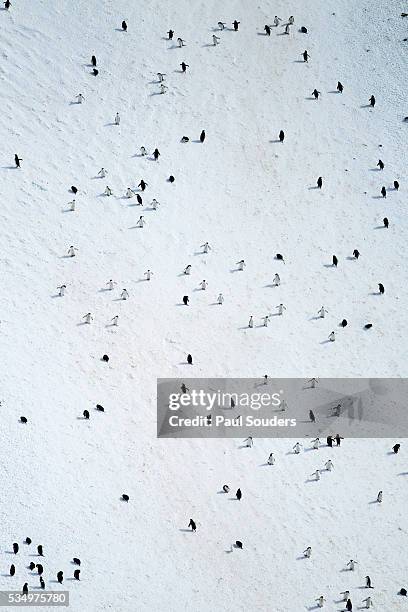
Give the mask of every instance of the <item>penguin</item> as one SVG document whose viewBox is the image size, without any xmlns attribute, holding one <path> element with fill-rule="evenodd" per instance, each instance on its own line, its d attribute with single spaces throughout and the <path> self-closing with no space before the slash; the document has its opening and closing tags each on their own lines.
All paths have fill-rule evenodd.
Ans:
<svg viewBox="0 0 408 612">
<path fill-rule="evenodd" d="M 10 568 L 9 572 L 10 576 L 14 576 L 15 574 L 15 567 L 13 563 L 10 567 Z"/>
<path fill-rule="evenodd" d="M 57 580 L 59 584 L 62 584 L 63 582 L 63 571 L 58 571 L 57 576 Z"/>
<path fill-rule="evenodd" d="M 343 91 L 344 87 L 340 81 L 338 81 L 337 86 L 337 90 L 339 93 L 343 93 Z"/>
<path fill-rule="evenodd" d="M 204 143 L 206 136 L 205 130 L 202 130 L 201 134 L 200 135 L 200 142 L 203 143 Z"/>
<path fill-rule="evenodd" d="M 83 415 L 84 419 L 88 420 L 90 418 L 90 414 L 88 410 L 84 410 L 83 413 Z"/>
<path fill-rule="evenodd" d="M 109 362 L 109 356 L 105 354 L 102 357 L 102 361 L 107 362 Z"/>
<path fill-rule="evenodd" d="M 44 591 L 45 587 L 45 583 L 41 575 L 40 578 L 40 585 L 41 589 L 43 589 Z"/>
<path fill-rule="evenodd" d="M 17 542 L 13 543 L 13 550 L 14 554 L 17 554 L 19 550 L 19 546 Z"/>
<path fill-rule="evenodd" d="M 35 567 L 35 563 L 34 562 L 30 562 L 29 567 L 30 571 L 33 571 Z"/>
<path fill-rule="evenodd" d="M 28 536 L 25 540 L 25 543 L 28 545 L 30 545 L 32 542 L 31 538 L 29 537 Z"/>
<path fill-rule="evenodd" d="M 235 19 L 233 23 L 234 31 L 238 31 L 240 22 L 239 22 L 236 20 Z"/>
<path fill-rule="evenodd" d="M 191 527 L 192 532 L 195 532 L 196 530 L 196 524 L 195 522 L 191 517 L 188 527 Z"/>
<path fill-rule="evenodd" d="M 394 189 L 398 191 L 399 189 L 399 183 L 396 179 L 393 183 L 394 187 Z"/>
<path fill-rule="evenodd" d="M 99 73 L 99 71 L 95 68 L 93 68 L 92 72 L 94 76 L 97 76 Z"/>
<path fill-rule="evenodd" d="M 94 67 L 96 67 L 97 63 L 96 56 L 94 55 L 92 55 L 91 60 L 91 65 Z"/>
<path fill-rule="evenodd" d="M 127 24 L 125 20 L 123 20 L 122 23 L 122 30 L 126 32 L 127 30 Z"/>
<path fill-rule="evenodd" d="M 37 547 L 37 551 L 39 556 L 44 556 L 43 553 L 43 547 L 42 545 L 38 545 Z"/>
<path fill-rule="evenodd" d="M 173 40 L 174 32 L 174 31 L 170 29 L 167 33 L 168 35 L 168 40 Z"/>
<path fill-rule="evenodd" d="M 282 254 L 278 253 L 277 253 L 275 257 L 276 260 L 283 261 L 284 263 L 284 258 Z"/>
<path fill-rule="evenodd" d="M 142 205 L 143 204 L 143 200 L 141 196 L 139 195 L 141 194 L 137 194 L 137 201 L 139 205 Z"/>
<path fill-rule="evenodd" d="M 338 259 L 335 254 L 334 256 L 333 254 L 332 261 L 332 265 L 336 267 L 337 267 L 338 263 Z"/>
<path fill-rule="evenodd" d="M 348 323 L 346 319 L 343 319 L 340 324 L 341 327 L 345 328 L 348 324 Z"/>
<path fill-rule="evenodd" d="M 374 108 L 376 103 L 376 100 L 374 95 L 371 95 L 370 99 L 369 97 L 370 106 Z"/>
<path fill-rule="evenodd" d="M 222 488 L 223 488 L 224 493 L 228 493 L 230 489 L 228 485 L 224 484 Z"/>
<path fill-rule="evenodd" d="M 382 296 L 385 292 L 385 289 L 383 284 L 381 283 L 378 284 L 379 290 L 379 292 Z"/>
<path fill-rule="evenodd" d="M 383 198 L 386 198 L 386 190 L 385 186 L 382 186 L 381 190 L 381 194 Z"/>
<path fill-rule="evenodd" d="M 400 444 L 398 443 L 393 446 L 393 451 L 396 455 L 399 451 L 400 449 Z"/>
<path fill-rule="evenodd" d="M 28 583 L 26 583 L 28 582 L 24 583 L 22 590 L 23 594 L 27 594 L 28 592 Z"/>
<path fill-rule="evenodd" d="M 242 493 L 240 488 L 238 488 L 236 492 L 236 496 L 237 500 L 239 500 L 240 501 L 242 497 Z"/>
<path fill-rule="evenodd" d="M 96 410 L 102 412 L 106 411 L 105 410 L 103 406 L 99 404 L 96 404 Z"/>
<path fill-rule="evenodd" d="M 80 566 L 81 564 L 81 562 L 79 558 L 75 558 L 75 556 L 72 560 L 74 564 Z"/>
<path fill-rule="evenodd" d="M 373 324 L 372 326 L 372 323 L 368 323 L 364 325 L 364 329 L 368 329 L 367 330 L 372 328 Z"/>
<path fill-rule="evenodd" d="M 352 603 L 350 599 L 348 599 L 346 603 L 346 608 L 347 612 L 352 612 Z"/>
<path fill-rule="evenodd" d="M 399 592 L 399 593 L 401 596 L 405 596 L 406 598 L 407 594 L 407 589 L 403 588 L 401 588 Z"/>
<path fill-rule="evenodd" d="M 285 138 L 285 134 L 283 130 L 280 130 L 279 135 L 279 140 L 282 144 Z"/>
<path fill-rule="evenodd" d="M 377 164 L 377 168 L 378 166 L 380 170 L 383 170 L 385 165 L 384 166 L 384 162 L 380 159 L 379 159 Z"/>
<path fill-rule="evenodd" d="M 80 580 L 80 571 L 79 569 L 75 569 L 74 574 L 74 579 L 76 580 Z"/>
<path fill-rule="evenodd" d="M 72 193 L 77 194 L 78 190 L 77 187 L 73 186 L 71 186 L 71 189 Z"/>
<path fill-rule="evenodd" d="M 268 36 L 272 35 L 271 34 L 271 29 L 269 25 L 265 25 L 264 28 L 265 34 Z"/>
<path fill-rule="evenodd" d="M 42 575 L 44 570 L 43 571 L 43 567 L 42 564 L 36 564 L 36 567 L 39 575 Z"/>
<path fill-rule="evenodd" d="M 184 305 L 188 305 L 189 299 L 189 297 L 187 296 L 183 296 L 183 303 Z"/>
<path fill-rule="evenodd" d="M 312 410 L 309 410 L 309 418 L 311 422 L 315 423 L 316 421 L 315 415 L 314 414 Z"/>
<path fill-rule="evenodd" d="M 366 588 L 372 588 L 370 589 L 375 588 L 372 585 L 370 576 L 367 575 L 365 578 L 366 582 Z"/>
<path fill-rule="evenodd" d="M 317 182 L 317 186 L 320 190 L 322 187 L 323 181 L 322 177 L 318 177 Z"/>
<path fill-rule="evenodd" d="M 129 502 L 129 497 L 128 495 L 124 493 L 123 495 L 122 493 L 121 499 L 124 501 Z"/>
<path fill-rule="evenodd" d="M 242 542 L 237 540 L 235 543 L 236 548 L 241 549 L 243 549 L 243 545 Z"/>
<path fill-rule="evenodd" d="M 175 177 L 172 175 L 170 175 L 168 179 L 169 182 L 172 183 L 175 181 Z"/>
<path fill-rule="evenodd" d="M 299 31 L 302 33 L 307 34 L 308 32 L 307 28 L 304 26 L 302 26 Z"/>
<path fill-rule="evenodd" d="M 356 249 L 353 250 L 353 255 L 355 259 L 358 259 L 360 255 L 360 252 Z"/>
<path fill-rule="evenodd" d="M 191 354 L 188 354 L 187 357 L 187 362 L 190 366 L 191 364 L 192 366 L 193 362 Z"/>
<path fill-rule="evenodd" d="M 389 227 L 389 221 L 387 217 L 386 216 L 383 220 L 384 227 L 387 228 Z"/>
<path fill-rule="evenodd" d="M 25 424 L 26 422 L 27 424 L 27 418 L 25 416 L 21 416 L 20 418 L 20 422 Z"/>
</svg>

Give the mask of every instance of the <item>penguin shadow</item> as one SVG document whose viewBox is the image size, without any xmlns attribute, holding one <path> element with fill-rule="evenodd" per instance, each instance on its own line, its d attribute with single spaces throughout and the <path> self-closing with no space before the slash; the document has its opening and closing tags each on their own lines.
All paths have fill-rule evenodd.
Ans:
<svg viewBox="0 0 408 612">
<path fill-rule="evenodd" d="M 306 63 L 302 60 L 294 60 L 293 63 L 303 63 L 301 64 Z"/>
<path fill-rule="evenodd" d="M 318 605 L 313 605 L 315 606 L 308 607 L 307 610 L 310 611 L 316 610 L 320 609 L 320 606 Z"/>
<path fill-rule="evenodd" d="M 265 463 L 259 464 L 258 468 L 259 467 L 265 467 L 271 465 L 266 462 Z"/>
<path fill-rule="evenodd" d="M 306 483 L 311 483 L 320 482 L 314 478 L 309 478 L 304 481 Z"/>
<path fill-rule="evenodd" d="M 174 305 L 178 306 L 185 306 L 185 304 L 183 303 L 178 303 Z"/>
<path fill-rule="evenodd" d="M 381 169 L 378 167 L 374 167 L 376 168 L 370 168 L 369 170 L 373 172 L 381 172 Z"/>
<path fill-rule="evenodd" d="M 350 261 L 354 261 L 356 258 L 353 256 L 347 256 L 346 259 Z"/>
<path fill-rule="evenodd" d="M 196 251 L 195 253 L 194 251 L 194 256 L 205 255 L 206 255 L 206 253 L 202 251 Z"/>
<path fill-rule="evenodd" d="M 77 102 L 71 101 L 69 102 L 69 106 L 75 105 L 79 105 L 81 103 Z"/>
<path fill-rule="evenodd" d="M 221 305 L 217 302 L 214 302 L 209 305 Z"/>
<path fill-rule="evenodd" d="M 401 472 L 396 475 L 400 476 L 408 476 L 408 472 Z"/>
<path fill-rule="evenodd" d="M 332 91 L 328 91 L 327 93 L 332 94 L 339 94 L 340 92 L 336 90 L 330 90 Z"/>
<path fill-rule="evenodd" d="M 379 292 L 372 292 L 368 295 L 375 296 L 379 296 L 382 294 Z"/>
<path fill-rule="evenodd" d="M 240 330 L 247 330 L 251 328 L 247 325 L 245 326 L 243 326 L 236 329 Z"/>
<path fill-rule="evenodd" d="M 76 326 L 81 326 L 88 325 L 84 320 L 83 322 L 77 323 Z M 35 554 L 34 556 L 36 556 Z"/>
<path fill-rule="evenodd" d="M 212 47 L 217 46 L 212 43 L 207 43 L 200 46 L 203 48 L 208 47 Z"/>
<path fill-rule="evenodd" d="M 389 451 L 388 450 L 387 455 L 394 455 L 397 454 L 393 452 L 395 451 Z"/>
<path fill-rule="evenodd" d="M 324 264 L 322 265 L 326 268 L 334 268 L 337 267 L 332 264 Z"/>
<path fill-rule="evenodd" d="M 332 343 L 331 342 L 328 338 L 327 340 L 322 341 L 321 340 L 320 345 L 324 345 Z"/>
<path fill-rule="evenodd" d="M 307 560 L 307 557 L 304 555 L 298 555 L 300 556 L 296 557 L 296 560 Z"/>
<path fill-rule="evenodd" d="M 61 209 L 61 213 L 66 214 L 64 213 L 74 212 L 73 210 L 69 208 L 70 209 Z"/>
<path fill-rule="evenodd" d="M 229 500 L 230 501 L 239 501 L 237 497 L 232 497 L 228 498 Z"/>
<path fill-rule="evenodd" d="M 257 32 L 258 37 L 259 36 L 263 36 L 264 37 L 269 35 L 265 32 Z"/>
<path fill-rule="evenodd" d="M 126 31 L 121 28 L 115 28 L 115 31 L 122 32 L 126 33 Z"/>
<path fill-rule="evenodd" d="M 378 230 L 382 229 L 386 229 L 384 225 L 380 226 L 380 225 L 376 226 L 372 229 Z"/>
<path fill-rule="evenodd" d="M 18 169 L 17 166 L 2 166 L 2 169 L 12 170 L 14 169 Z"/>
<path fill-rule="evenodd" d="M 378 195 L 374 196 L 371 196 L 373 200 L 374 199 L 384 199 L 382 195 Z"/>
<path fill-rule="evenodd" d="M 268 141 L 272 144 L 275 143 L 280 143 L 282 142 L 278 139 L 276 139 Z"/>
<path fill-rule="evenodd" d="M 371 104 L 363 104 L 365 105 L 360 105 L 360 108 L 370 108 L 371 106 Z"/>
<path fill-rule="evenodd" d="M 368 505 L 381 505 L 380 502 L 376 501 L 378 500 L 376 499 L 374 500 L 373 500 L 369 502 L 368 501 Z"/>
<path fill-rule="evenodd" d="M 317 315 L 315 316 L 314 316 L 310 318 L 309 317 L 309 321 L 313 321 L 321 319 L 323 317 L 321 317 Z"/>
<path fill-rule="evenodd" d="M 177 73 L 183 74 L 184 73 L 183 70 L 179 69 L 176 69 L 172 72 Z"/>
<path fill-rule="evenodd" d="M 5 554 L 10 554 L 14 555 L 15 554 L 14 551 L 11 551 L 7 550 L 9 551 L 5 551 L 4 550 Z M 35 556 L 37 556 L 36 554 Z"/>
<path fill-rule="evenodd" d="M 97 291 L 100 293 L 104 293 L 110 291 L 112 291 L 108 288 L 101 288 Z"/>
<path fill-rule="evenodd" d="M 54 299 L 55 298 L 61 297 L 60 294 L 54 294 L 50 296 L 50 297 Z"/>
<path fill-rule="evenodd" d="M 241 271 L 243 271 L 239 269 L 241 268 L 233 268 L 235 269 L 230 269 L 230 273 L 235 273 Z"/>
<path fill-rule="evenodd" d="M 307 96 L 303 99 L 308 100 L 315 100 L 317 99 L 313 96 Z"/>
<path fill-rule="evenodd" d="M 310 186 L 309 185 L 308 190 L 317 190 L 320 188 L 316 185 L 314 186 Z"/>
<path fill-rule="evenodd" d="M 79 420 L 89 420 L 87 419 L 83 416 L 77 416 L 76 419 Z"/>
<path fill-rule="evenodd" d="M 181 532 L 190 533 L 194 533 L 190 530 L 192 529 L 184 528 L 179 528 L 179 531 Z"/>
</svg>

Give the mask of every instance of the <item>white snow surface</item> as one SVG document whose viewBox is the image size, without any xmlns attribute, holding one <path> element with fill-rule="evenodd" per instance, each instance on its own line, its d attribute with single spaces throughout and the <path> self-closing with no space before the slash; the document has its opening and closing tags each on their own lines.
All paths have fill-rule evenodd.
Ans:
<svg viewBox="0 0 408 612">
<path fill-rule="evenodd" d="M 295 440 L 256 439 L 253 449 L 241 449 L 241 440 L 156 440 L 156 378 L 167 377 L 391 377 L 407 376 L 407 253 L 406 181 L 407 156 L 406 47 L 407 23 L 400 15 L 407 3 L 370 0 L 263 2 L 184 0 L 139 2 L 14 0 L 9 11 L 0 11 L 0 192 L 1 288 L 0 313 L 1 402 L 1 589 L 38 588 L 38 577 L 26 569 L 38 543 L 44 544 L 44 575 L 48 588 L 70 590 L 72 612 L 252 610 L 286 612 L 315 609 L 317 596 L 324 595 L 328 611 L 343 609 L 339 592 L 349 588 L 355 609 L 365 597 L 364 575 L 372 576 L 374 608 L 392 612 L 408 608 L 398 590 L 407 584 L 407 450 L 403 440 L 399 455 L 388 454 L 396 439 L 344 440 L 342 447 L 309 452 L 309 442 L 298 456 L 290 453 Z M 296 21 L 288 37 L 279 26 L 267 38 L 262 29 L 277 13 L 284 21 L 293 13 Z M 142 177 L 148 183 L 141 208 L 124 196 L 128 186 L 135 190 Z M 318 482 L 306 482 L 331 457 L 335 468 Z M 81 582 L 71 581 L 73 556 L 81 558 Z M 262 316 L 273 314 L 281 301 L 288 309 L 262 328 Z M 211 42 L 219 20 L 228 23 L 217 48 Z M 76 212 L 67 212 L 71 185 L 77 185 Z M 159 95 L 156 72 L 166 73 L 167 94 Z M 97 56 L 99 76 L 91 75 L 90 55 Z M 351 557 L 359 562 L 354 573 L 343 571 Z M 329 311 L 325 319 L 314 319 L 322 303 Z M 53 584 L 57 570 L 64 570 L 64 585 Z M 186 532 L 190 517 L 197 522 L 197 533 Z M 273 467 L 263 465 L 272 450 L 277 461 Z M 276 271 L 281 275 L 281 287 L 270 287 Z M 18 555 L 9 554 L 14 540 L 22 545 Z M 240 502 L 230 500 L 239 486 L 244 494 Z M 237 538 L 244 543 L 243 551 L 229 548 Z M 134 226 L 142 213 L 147 223 L 143 230 Z M 212 251 L 200 255 L 200 245 L 209 241 Z M 244 272 L 233 271 L 241 258 L 247 263 Z M 299 558 L 309 544 L 313 551 L 310 559 Z M 150 155 L 156 146 L 162 155 L 156 164 Z M 229 495 L 217 494 L 226 482 L 232 487 Z M 95 316 L 91 325 L 82 324 L 87 311 Z M 95 178 L 102 166 L 110 172 L 105 179 Z M 65 282 L 67 294 L 61 299 L 56 288 Z M 323 190 L 314 189 L 318 175 L 324 177 Z M 66 257 L 70 244 L 78 249 L 75 258 Z M 153 197 L 162 204 L 156 212 L 149 208 Z M 385 490 L 382 504 L 373 503 L 380 489 Z M 14 168 L 14 153 L 22 157 L 21 169 Z M 104 290 L 110 278 L 118 283 L 113 291 Z M 385 215 L 390 219 L 390 229 L 379 228 Z M 180 306 L 183 295 L 190 295 L 190 307 Z M 379 157 L 386 163 L 383 173 L 375 168 Z M 322 93 L 318 101 L 310 99 L 314 87 Z M 214 305 L 220 291 L 226 299 L 222 306 Z M 344 84 L 344 94 L 335 93 L 337 80 Z M 193 354 L 194 366 L 185 365 L 187 352 Z M 155 274 L 149 283 L 143 278 L 147 268 Z M 16 563 L 16 576 L 8 577 L 10 563 Z M 306 48 L 312 57 L 306 65 L 301 57 Z M 176 47 L 178 35 L 187 41 L 183 49 Z M 119 300 L 123 287 L 129 291 L 129 300 Z M 89 422 L 81 419 L 84 408 L 92 413 Z M 181 274 L 187 264 L 193 265 L 190 277 Z M 362 253 L 358 261 L 349 259 L 356 248 Z M 246 328 L 251 313 L 256 321 L 254 329 Z M 197 142 L 202 128 L 207 132 L 204 144 Z M 102 196 L 107 184 L 114 190 L 111 197 Z M 285 143 L 276 142 L 281 128 L 285 131 Z M 378 295 L 377 283 L 385 284 L 385 296 Z M 231 31 L 234 18 L 240 21 L 239 32 Z M 170 27 L 175 31 L 174 41 L 165 40 Z M 337 326 L 344 317 L 350 322 L 345 330 Z M 186 74 L 179 72 L 182 60 L 189 64 Z M 388 188 L 386 200 L 379 195 L 382 184 Z M 340 259 L 337 269 L 331 266 L 333 253 Z M 203 278 L 209 283 L 205 292 L 198 289 Z M 274 259 L 276 252 L 284 254 L 285 264 Z M 34 540 L 30 548 L 22 543 L 27 535 Z M 374 93 L 376 108 L 365 107 Z M 104 352 L 110 356 L 109 365 L 99 360 Z M 104 414 L 94 411 L 97 402 L 105 407 Z M 337 342 L 325 342 L 333 329 Z M 112 125 L 119 111 L 121 126 Z M 149 157 L 138 155 L 143 144 Z M 109 324 L 119 314 L 118 328 Z M 125 18 L 129 31 L 120 31 Z M 79 92 L 86 100 L 76 105 Z"/>
</svg>

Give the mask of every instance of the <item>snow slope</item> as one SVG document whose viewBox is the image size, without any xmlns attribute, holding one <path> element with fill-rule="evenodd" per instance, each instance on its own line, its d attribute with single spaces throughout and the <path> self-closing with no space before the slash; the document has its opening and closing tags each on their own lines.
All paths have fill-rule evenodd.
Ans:
<svg viewBox="0 0 408 612">
<path fill-rule="evenodd" d="M 338 593 L 350 587 L 355 606 L 366 596 L 363 577 L 370 573 L 375 586 L 374 603 L 385 610 L 404 610 L 407 604 L 395 594 L 407 581 L 406 453 L 387 456 L 394 440 L 346 440 L 342 448 L 290 455 L 294 440 L 256 440 L 254 449 L 241 449 L 237 440 L 156 440 L 156 377 L 259 376 L 334 376 L 395 377 L 407 375 L 405 171 L 406 167 L 406 79 L 404 2 L 318 0 L 269 3 L 217 2 L 58 2 L 15 0 L 9 12 L 0 10 L 0 139 L 3 144 L 0 169 L 2 286 L 0 308 L 2 495 L 1 589 L 38 586 L 38 578 L 24 569 L 34 552 L 24 547 L 16 560 L 9 553 L 12 543 L 28 536 L 45 547 L 45 578 L 50 589 L 58 569 L 72 577 L 71 557 L 82 558 L 81 583 L 67 582 L 73 611 L 194 610 L 255 610 L 281 612 L 313 609 L 315 598 L 324 593 L 328 610 L 341 609 Z M 285 20 L 292 13 L 297 21 L 289 37 L 279 28 L 264 37 L 263 24 L 272 22 L 275 12 Z M 128 186 L 136 188 L 141 178 L 148 182 L 143 209 L 123 197 Z M 284 317 L 273 317 L 269 328 L 245 328 L 252 313 L 257 325 L 282 301 L 287 307 Z M 305 482 L 332 455 L 336 470 L 317 483 Z M 217 493 L 225 482 L 244 491 L 240 504 Z M 183 50 L 164 38 L 170 26 L 188 43 Z M 141 145 L 161 150 L 160 162 L 138 156 Z M 212 34 L 220 19 L 228 23 L 218 47 L 212 47 Z M 71 185 L 79 186 L 76 212 L 67 212 Z M 157 71 L 167 73 L 168 93 L 158 96 Z M 341 571 L 351 557 L 360 562 L 352 578 Z M 199 523 L 196 535 L 184 532 L 191 516 Z M 100 73 L 95 79 L 88 64 L 94 52 Z M 244 541 L 244 550 L 226 554 L 235 539 Z M 262 466 L 272 449 L 278 458 L 275 467 Z M 309 544 L 314 550 L 311 560 L 297 559 Z M 323 303 L 329 312 L 325 320 L 314 319 Z M 128 302 L 117 299 L 123 286 L 131 293 Z M 365 107 L 372 93 L 378 98 L 375 110 Z M 281 275 L 281 287 L 270 287 L 275 271 Z M 220 290 L 226 298 L 222 308 L 213 304 Z M 148 209 L 153 196 L 162 204 L 157 212 Z M 208 240 L 213 251 L 200 255 L 200 245 Z M 104 291 L 110 277 L 118 283 L 114 292 Z M 90 310 L 96 319 L 84 326 L 82 316 Z M 13 167 L 15 152 L 23 159 L 21 171 Z M 106 179 L 95 178 L 102 165 L 110 171 Z M 142 213 L 148 224 L 141 230 L 134 226 Z M 203 278 L 210 283 L 206 292 L 195 291 Z M 377 229 L 385 215 L 390 219 L 390 229 Z M 65 298 L 56 297 L 59 284 L 67 284 Z M 348 259 L 356 247 L 362 252 L 359 262 Z M 79 248 L 75 258 L 66 258 L 69 245 Z M 375 295 L 378 281 L 385 284 L 386 295 Z M 343 95 L 334 93 L 338 79 L 346 86 Z M 184 294 L 191 296 L 189 309 L 179 305 Z M 16 577 L 7 577 L 10 562 L 16 562 Z M 234 271 L 243 257 L 248 265 L 243 273 Z M 370 504 L 384 488 L 384 504 Z M 322 94 L 318 102 L 309 98 L 315 86 Z M 325 179 L 322 191 L 313 188 L 319 175 Z M 337 332 L 339 320 L 346 317 L 350 326 Z M 375 168 L 379 157 L 387 164 L 382 174 Z M 312 55 L 308 65 L 301 61 L 304 48 Z M 193 369 L 184 364 L 188 352 L 194 356 Z M 334 328 L 338 338 L 334 344 L 325 341 Z M 148 267 L 155 273 L 150 283 L 143 280 Z M 106 183 L 113 189 L 113 197 L 102 196 Z M 105 415 L 93 411 L 96 402 L 105 406 Z M 276 142 L 280 128 L 286 132 L 285 143 Z M 390 189 L 385 200 L 379 197 L 382 184 Z M 330 267 L 333 253 L 340 259 L 338 269 Z M 238 33 L 230 30 L 234 18 L 241 22 Z M 202 129 L 208 134 L 204 144 L 196 142 Z M 80 418 L 85 408 L 92 412 L 89 422 Z M 179 73 L 182 60 L 190 64 L 186 74 Z M 123 491 L 130 495 L 129 505 L 119 501 Z M 286 264 L 273 259 L 277 252 L 284 253 Z M 116 111 L 121 115 L 120 127 L 112 125 Z M 109 325 L 116 313 L 120 317 L 117 329 Z M 86 97 L 82 106 L 74 102 L 79 92 Z M 402 184 L 399 193 L 391 188 L 396 178 Z M 110 354 L 109 365 L 99 361 L 103 353 Z M 308 35 L 298 33 L 299 25 L 308 27 Z M 190 262 L 191 277 L 181 274 Z M 119 31 L 125 17 L 129 32 Z"/>
</svg>

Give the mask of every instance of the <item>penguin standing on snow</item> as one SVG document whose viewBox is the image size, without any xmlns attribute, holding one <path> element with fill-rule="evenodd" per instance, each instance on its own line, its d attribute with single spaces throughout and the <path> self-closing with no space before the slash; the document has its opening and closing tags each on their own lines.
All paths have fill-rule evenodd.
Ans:
<svg viewBox="0 0 408 612">
<path fill-rule="evenodd" d="M 97 63 L 96 56 L 94 55 L 92 55 L 91 60 L 91 65 L 94 67 L 96 67 Z"/>
<path fill-rule="evenodd" d="M 59 584 L 62 584 L 63 582 L 63 571 L 58 571 L 57 576 L 57 580 Z"/>
<path fill-rule="evenodd" d="M 396 455 L 399 452 L 400 448 L 400 444 L 395 444 L 393 447 L 393 451 Z"/>
<path fill-rule="evenodd" d="M 381 194 L 383 198 L 386 198 L 387 195 L 385 186 L 382 186 L 381 190 Z"/>
<path fill-rule="evenodd" d="M 381 171 L 384 169 L 384 162 L 380 159 L 379 158 L 377 165 Z"/>
<path fill-rule="evenodd" d="M 238 501 L 240 501 L 242 497 L 242 493 L 240 488 L 238 488 L 236 492 L 236 497 Z"/>
<path fill-rule="evenodd" d="M 192 355 L 190 354 L 188 354 L 187 357 L 187 363 L 190 365 L 194 364 L 193 363 Z"/>
<path fill-rule="evenodd" d="M 389 221 L 387 217 L 386 216 L 383 220 L 384 227 L 387 228 L 389 227 Z"/>
<path fill-rule="evenodd" d="M 379 290 L 379 292 L 382 296 L 385 292 L 385 289 L 383 284 L 381 283 L 378 284 Z"/>
<path fill-rule="evenodd" d="M 316 182 L 318 188 L 320 189 L 322 188 L 323 180 L 321 176 L 319 178 L 318 176 L 317 182 L 317 184 Z"/>
<path fill-rule="evenodd" d="M 336 255 L 333 255 L 332 258 L 332 265 L 335 267 L 337 267 L 338 263 L 338 259 Z"/>
<path fill-rule="evenodd" d="M 17 554 L 19 551 L 19 547 L 18 543 L 14 542 L 16 543 L 13 543 L 13 550 L 14 554 Z"/>
<path fill-rule="evenodd" d="M 337 90 L 339 93 L 343 93 L 343 91 L 344 87 L 340 81 L 338 81 L 337 86 Z"/>
<path fill-rule="evenodd" d="M 358 259 L 360 255 L 360 252 L 356 249 L 353 250 L 353 255 L 355 259 Z"/>
<path fill-rule="evenodd" d="M 234 31 L 238 31 L 240 22 L 239 22 L 236 20 L 234 20 L 233 23 Z"/>
<path fill-rule="evenodd" d="M 279 140 L 282 144 L 285 138 L 285 134 L 283 130 L 280 130 L 279 135 Z"/>
<path fill-rule="evenodd" d="M 271 34 L 271 29 L 269 25 L 265 25 L 264 28 L 265 34 L 268 36 L 272 35 Z"/>
<path fill-rule="evenodd" d="M 202 130 L 201 134 L 200 135 L 200 142 L 203 143 L 204 143 L 206 136 L 205 130 Z"/>
<path fill-rule="evenodd" d="M 189 521 L 188 527 L 191 527 L 192 532 L 195 532 L 196 530 L 196 524 L 194 520 L 192 519 L 190 519 L 190 523 Z"/>
<path fill-rule="evenodd" d="M 126 32 L 127 30 L 127 24 L 125 20 L 123 20 L 122 23 L 122 30 Z"/>
<path fill-rule="evenodd" d="M 370 106 L 374 108 L 376 103 L 376 100 L 374 95 L 371 95 L 371 97 L 369 99 Z"/>
</svg>

